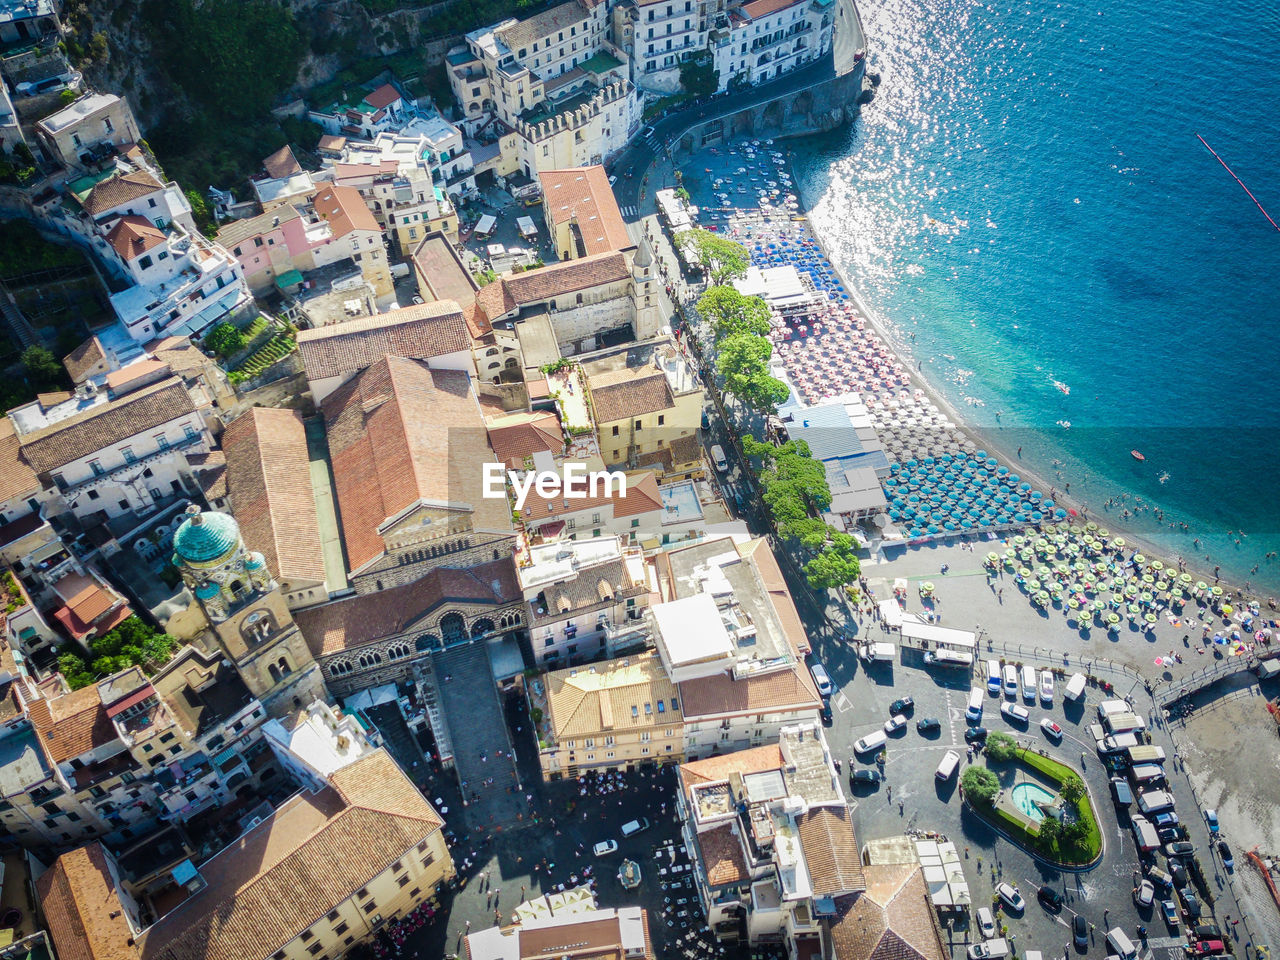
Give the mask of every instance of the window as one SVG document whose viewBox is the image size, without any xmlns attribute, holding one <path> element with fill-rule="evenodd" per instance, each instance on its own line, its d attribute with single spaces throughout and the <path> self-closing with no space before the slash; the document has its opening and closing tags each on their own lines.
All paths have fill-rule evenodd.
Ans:
<svg viewBox="0 0 1280 960">
<path fill-rule="evenodd" d="M 434 861 L 434 853 L 429 852 L 422 859 L 421 863 L 424 868 L 429 867 Z"/>
<path fill-rule="evenodd" d="M 631 522 L 631 526 L 633 529 L 639 527 L 640 523 L 639 518 L 633 518 Z"/>
<path fill-rule="evenodd" d="M 665 415 L 658 415 L 657 424 L 660 426 L 664 425 L 665 421 Z"/>
<path fill-rule="evenodd" d="M 139 268 L 144 270 L 149 268 L 153 262 L 150 255 L 144 255 L 138 259 Z"/>
<path fill-rule="evenodd" d="M 634 429 L 639 432 L 642 428 L 642 420 L 636 420 L 634 423 Z"/>
<path fill-rule="evenodd" d="M 264 242 L 262 237 L 255 237 L 254 242 L 255 246 L 259 247 L 263 246 Z"/>
<path fill-rule="evenodd" d="M 410 877 L 408 875 L 404 875 L 398 878 L 398 886 L 401 888 L 407 886 L 410 881 Z"/>
<path fill-rule="evenodd" d="M 95 500 L 99 499 L 99 495 L 98 491 L 94 490 L 88 490 L 88 498 L 91 500 Z"/>
<path fill-rule="evenodd" d="M 618 436 L 620 427 L 616 425 L 612 427 L 612 436 Z"/>
<path fill-rule="evenodd" d="M 112 122 L 110 118 L 104 118 L 104 131 L 106 134 L 110 134 L 114 132 L 114 127 Z"/>
<path fill-rule="evenodd" d="M 334 929 L 334 934 L 340 936 L 346 933 L 349 928 L 347 923 L 344 922 L 337 925 Z"/>
<path fill-rule="evenodd" d="M 308 942 L 314 938 L 314 934 L 309 930 L 302 932 L 300 939 L 303 943 Z"/>
<path fill-rule="evenodd" d="M 357 899 L 363 899 L 369 896 L 367 888 L 361 888 L 356 895 Z"/>
<path fill-rule="evenodd" d="M 103 476 L 106 472 L 100 461 L 95 459 L 89 462 L 89 466 L 94 476 Z"/>
<path fill-rule="evenodd" d="M 367 914 L 372 913 L 376 908 L 376 901 L 371 900 L 366 903 L 362 905 L 361 909 Z"/>
<path fill-rule="evenodd" d="M 317 956 L 324 948 L 323 942 L 318 942 L 307 948 L 307 953 L 311 956 Z"/>
</svg>

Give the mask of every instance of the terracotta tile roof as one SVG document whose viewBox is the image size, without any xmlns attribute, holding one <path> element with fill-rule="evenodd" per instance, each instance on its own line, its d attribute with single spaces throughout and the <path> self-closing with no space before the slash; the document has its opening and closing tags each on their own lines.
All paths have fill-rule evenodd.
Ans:
<svg viewBox="0 0 1280 960">
<path fill-rule="evenodd" d="M 700 784 L 713 783 L 729 780 L 731 776 L 779 769 L 785 764 L 781 748 L 777 742 L 727 754 L 715 755 L 701 760 L 686 762 L 677 769 L 683 789 L 687 795 L 689 789 Z"/>
<path fill-rule="evenodd" d="M 162 189 L 164 185 L 144 169 L 112 177 L 101 181 L 92 188 L 83 200 L 83 208 L 92 216 L 96 216 Z"/>
<path fill-rule="evenodd" d="M 7 416 L 0 419 L 0 503 L 38 491 L 42 486 L 36 474 L 22 456 L 21 445 L 13 423 Z"/>
<path fill-rule="evenodd" d="M 375 110 L 383 109 L 401 98 L 399 91 L 389 83 L 385 83 L 372 91 L 363 98 L 363 102 Z"/>
<path fill-rule="evenodd" d="M 105 359 L 105 353 L 100 342 L 96 336 L 91 336 L 63 359 L 64 366 L 74 383 L 79 383 L 92 368 Z"/>
<path fill-rule="evenodd" d="M 562 669 L 548 673 L 545 678 L 549 720 L 553 733 L 558 740 L 594 735 L 613 735 L 683 725 L 679 711 L 669 707 L 675 701 L 676 689 L 667 676 L 660 660 L 654 652 L 623 661 L 613 660 L 595 665 Z M 656 708 L 659 700 L 664 705 L 663 713 Z"/>
<path fill-rule="evenodd" d="M 669 442 L 666 448 L 670 453 L 673 466 L 687 465 L 699 462 L 702 458 L 702 448 L 696 435 L 692 434 L 687 436 L 675 438 Z"/>
<path fill-rule="evenodd" d="M 750 877 L 742 850 L 740 838 L 733 832 L 733 827 L 730 822 L 710 830 L 698 833 L 696 839 L 701 852 L 701 861 L 710 887 L 716 887 L 747 882 Z"/>
<path fill-rule="evenodd" d="M 47 472 L 195 411 L 195 407 L 180 379 L 171 378 L 116 399 L 93 407 L 81 413 L 21 437 L 23 455 L 36 473 Z"/>
<path fill-rule="evenodd" d="M 475 301 L 479 288 L 471 274 L 465 267 L 451 243 L 443 233 L 437 231 L 427 234 L 412 252 L 412 258 L 416 266 L 420 292 L 425 300 L 453 300 L 464 308 Z M 427 290 L 420 289 L 425 282 Z"/>
<path fill-rule="evenodd" d="M 565 442 L 558 417 L 554 413 L 540 411 L 529 413 L 522 413 L 492 421 L 488 425 L 489 442 L 499 460 L 511 467 L 521 467 L 526 457 L 531 457 L 535 452 L 546 451 L 558 456 L 564 452 Z"/>
<path fill-rule="evenodd" d="M 310 459 L 302 417 L 297 411 L 274 408 L 253 408 L 227 426 L 221 441 L 226 461 L 226 480 L 232 508 L 247 546 L 262 553 L 273 576 L 288 582 L 326 580 L 315 499 L 310 476 Z"/>
<path fill-rule="evenodd" d="M 537 303 L 561 295 L 629 279 L 630 272 L 626 258 L 621 252 L 610 252 L 550 265 L 502 278 L 499 282 L 505 286 L 516 303 L 522 305 Z"/>
<path fill-rule="evenodd" d="M 519 600 L 521 593 L 512 558 L 504 558 L 467 569 L 437 568 L 416 581 L 376 593 L 358 595 L 297 611 L 294 618 L 315 656 L 329 655 L 367 643 L 400 635 L 417 621 L 445 603 L 461 602 L 479 605 L 498 606 Z"/>
<path fill-rule="evenodd" d="M 539 174 L 547 211 L 556 225 L 568 222 L 576 224 L 587 255 L 598 254 L 635 247 L 629 235 L 603 166 L 593 166 L 544 171 Z"/>
<path fill-rule="evenodd" d="M 651 365 L 637 369 L 624 368 L 588 377 L 588 384 L 598 425 L 623 420 L 674 407 L 674 398 L 665 374 Z"/>
<path fill-rule="evenodd" d="M 141 359 L 106 375 L 105 382 L 108 388 L 114 393 L 118 395 L 128 392 L 125 388 L 140 381 L 157 378 L 162 374 L 173 374 L 167 363 L 156 359 Z"/>
<path fill-rule="evenodd" d="M 335 239 L 342 237 L 355 230 L 372 231 L 380 235 L 380 227 L 356 188 L 340 186 L 329 186 L 320 190 L 314 197 L 313 206 L 317 214 L 329 222 Z"/>
<path fill-rule="evenodd" d="M 340 136 L 327 134 L 320 137 L 317 147 L 321 151 L 336 151 L 340 152 L 345 146 L 347 142 L 347 138 Z"/>
<path fill-rule="evenodd" d="M 626 493 L 621 496 L 600 496 L 569 499 L 567 507 L 563 497 L 542 498 L 533 488 L 529 492 L 521 518 L 528 522 L 536 522 L 574 514 L 600 506 L 612 505 L 614 518 L 637 515 L 661 509 L 662 505 L 656 477 L 651 471 L 640 474 L 628 475 Z"/>
<path fill-rule="evenodd" d="M 206 454 L 196 454 L 188 455 L 187 459 L 207 499 L 211 501 L 219 501 L 227 497 L 226 463 L 224 454 L 220 449 Z"/>
<path fill-rule="evenodd" d="M 249 218 L 232 221 L 221 228 L 216 235 L 217 242 L 229 250 L 248 239 L 269 234 L 273 232 L 285 223 L 302 217 L 301 211 L 289 204 L 282 204 L 265 213 Z"/>
<path fill-rule="evenodd" d="M 552 36 L 561 30 L 567 30 L 587 17 L 586 8 L 576 0 L 569 0 L 538 14 L 515 23 L 498 31 L 504 43 L 512 50 L 529 46 L 534 40 Z"/>
<path fill-rule="evenodd" d="M 463 313 L 468 333 L 474 341 L 481 341 L 492 333 L 492 326 L 479 304 L 474 299 L 463 307 Z"/>
<path fill-rule="evenodd" d="M 837 917 L 826 923 L 837 960 L 944 960 L 949 954 L 944 948 L 921 868 L 913 864 L 878 865 L 863 867 L 867 886 L 865 893 L 840 898 L 836 901 Z"/>
<path fill-rule="evenodd" d="M 52 700 L 39 699 L 31 702 L 28 709 L 32 725 L 52 763 L 61 764 L 117 740 L 117 733 L 104 708 L 96 685 L 90 685 Z"/>
<path fill-rule="evenodd" d="M 292 151 L 290 146 L 286 144 L 277 151 L 264 159 L 262 163 L 263 168 L 269 177 L 277 179 L 283 178 L 303 172 L 301 167 Z"/>
<path fill-rule="evenodd" d="M 106 239 L 122 260 L 127 262 L 166 242 L 165 234 L 144 217 L 132 214 L 121 217 L 107 234 Z"/>
<path fill-rule="evenodd" d="M 415 360 L 423 360 L 470 349 L 470 341 L 461 311 L 454 301 L 438 301 L 428 304 L 415 305 L 368 317 L 364 317 L 299 332 L 296 338 L 309 381 L 363 370 L 389 355 Z"/>
<path fill-rule="evenodd" d="M 199 350 L 188 337 L 171 336 L 148 343 L 145 348 L 153 358 L 168 364 L 174 374 L 193 376 L 214 365 L 212 361 Z"/>
<path fill-rule="evenodd" d="M 681 699 L 686 717 L 691 718 L 735 714 L 775 712 L 783 708 L 798 710 L 820 710 L 821 699 L 806 668 L 801 664 L 762 675 L 751 675 L 735 681 L 729 672 L 687 681 L 680 684 Z"/>
<path fill-rule="evenodd" d="M 63 577 L 52 586 L 54 590 L 82 622 L 91 623 L 112 608 L 117 603 L 117 599 L 101 587 L 96 580 L 85 575 L 72 572 Z"/>
<path fill-rule="evenodd" d="M 504 279 L 500 278 L 480 288 L 476 296 L 476 303 L 487 320 L 491 321 L 503 316 L 516 309 L 518 305 L 508 289 Z"/>
<path fill-rule="evenodd" d="M 270 818 L 199 867 L 207 886 L 160 919 L 139 938 L 144 960 L 237 960 L 271 955 L 416 847 L 423 840 L 439 832 L 442 820 L 382 749 L 335 773 L 333 786 L 317 793 L 296 796 Z"/>
<path fill-rule="evenodd" d="M 803 2 L 803 0 L 753 0 L 753 2 L 743 5 L 740 9 L 742 15 L 751 20 L 758 19 L 791 7 Z"/>
<path fill-rule="evenodd" d="M 798 832 L 812 886 L 817 895 L 841 895 L 860 891 L 866 887 L 860 857 L 860 852 L 847 807 L 823 806 L 810 808 L 797 819 Z"/>
<path fill-rule="evenodd" d="M 810 642 L 776 558 L 765 539 L 756 538 L 744 543 L 738 543 L 737 548 L 740 555 L 751 560 L 767 593 L 785 636 L 798 659 L 802 659 L 812 651 Z"/>
<path fill-rule="evenodd" d="M 62 960 L 138 960 L 139 955 L 128 923 L 124 917 L 119 897 L 101 844 L 96 842 L 61 855 L 36 881 L 36 890 L 57 955 Z"/>
<path fill-rule="evenodd" d="M 326 397 L 323 406 L 342 529 L 350 570 L 357 571 L 386 551 L 379 527 L 420 501 L 430 502 L 434 509 L 471 510 L 471 529 L 505 533 L 512 529 L 507 499 L 484 498 L 478 494 L 484 463 L 495 462 L 468 374 L 453 370 L 434 371 L 415 361 L 386 356 Z"/>
</svg>

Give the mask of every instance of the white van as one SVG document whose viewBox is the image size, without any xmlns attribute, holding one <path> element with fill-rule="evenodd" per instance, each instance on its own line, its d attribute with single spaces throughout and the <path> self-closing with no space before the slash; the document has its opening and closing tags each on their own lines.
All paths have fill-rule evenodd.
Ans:
<svg viewBox="0 0 1280 960">
<path fill-rule="evenodd" d="M 1064 699 L 1073 701 L 1080 699 L 1084 696 L 1087 682 L 1086 676 L 1083 673 L 1077 672 L 1070 678 L 1064 692 Z"/>
<path fill-rule="evenodd" d="M 1032 704 L 1036 703 L 1037 697 L 1037 677 L 1036 670 L 1031 665 L 1024 665 L 1021 672 L 1021 690 L 1023 699 L 1027 702 Z"/>
<path fill-rule="evenodd" d="M 1126 713 L 1131 711 L 1129 704 L 1125 701 L 1121 699 L 1109 699 L 1100 703 L 1097 708 L 1098 718 L 1104 721 L 1112 715 L 1120 713 Z"/>
<path fill-rule="evenodd" d="M 1139 716 L 1132 713 L 1117 713 L 1109 716 L 1106 721 L 1109 731 L 1113 734 L 1135 733 L 1146 730 L 1146 722 Z"/>
<path fill-rule="evenodd" d="M 1173 808 L 1174 804 L 1173 796 L 1166 791 L 1156 790 L 1141 794 L 1138 798 L 1138 805 L 1143 813 L 1149 815 Z"/>
<path fill-rule="evenodd" d="M 989 693 L 998 696 L 1001 691 L 1001 666 L 998 660 L 989 660 L 987 663 L 987 688 Z"/>
<path fill-rule="evenodd" d="M 1120 927 L 1115 927 L 1107 932 L 1106 939 L 1109 949 L 1123 960 L 1130 960 L 1137 955 L 1137 951 L 1132 942 Z"/>
<path fill-rule="evenodd" d="M 723 473 L 727 472 L 729 468 L 729 464 L 721 445 L 717 444 L 710 447 L 710 454 L 714 465 L 717 471 Z"/>
<path fill-rule="evenodd" d="M 971 691 L 966 712 L 966 719 L 974 723 L 980 722 L 983 714 L 984 696 L 984 691 L 978 687 L 973 687 Z M 997 674 L 997 689 L 998 691 L 999 679 Z"/>
<path fill-rule="evenodd" d="M 955 774 L 958 768 L 960 761 L 959 755 L 953 751 L 948 751 L 939 764 L 935 772 L 935 778 L 941 781 L 946 781 L 952 778 Z"/>
<path fill-rule="evenodd" d="M 887 741 L 887 736 L 882 729 L 873 732 L 855 742 L 854 747 L 855 752 L 859 754 L 868 754 L 879 750 L 884 747 Z"/>
</svg>

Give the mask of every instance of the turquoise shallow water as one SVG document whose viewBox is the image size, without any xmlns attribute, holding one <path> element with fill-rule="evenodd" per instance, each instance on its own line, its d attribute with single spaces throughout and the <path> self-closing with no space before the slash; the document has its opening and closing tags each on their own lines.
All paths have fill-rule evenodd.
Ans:
<svg viewBox="0 0 1280 960">
<path fill-rule="evenodd" d="M 1044 814 L 1036 804 L 1051 802 L 1054 798 L 1054 793 L 1033 782 L 1026 781 L 1014 785 L 1010 791 L 1010 797 L 1019 810 L 1032 820 L 1038 823 L 1043 820 Z"/>
<path fill-rule="evenodd" d="M 1280 221 L 1280 150 L 1275 149 L 1280 93 L 1272 60 L 1280 46 L 1280 7 L 1200 0 L 1156 0 L 1150 5 L 943 0 L 861 0 L 881 88 L 853 129 L 794 143 L 799 191 L 830 251 L 933 382 L 1003 451 L 1069 492 L 1115 529 L 1125 527 L 1120 510 L 1136 511 L 1127 528 L 1238 582 L 1249 580 L 1280 593 L 1280 563 L 1263 556 L 1280 545 L 1280 501 L 1275 459 L 1280 415 L 1280 235 L 1195 137 L 1200 132 Z M 1124 494 L 1126 503 L 1104 512 L 1106 500 Z"/>
</svg>

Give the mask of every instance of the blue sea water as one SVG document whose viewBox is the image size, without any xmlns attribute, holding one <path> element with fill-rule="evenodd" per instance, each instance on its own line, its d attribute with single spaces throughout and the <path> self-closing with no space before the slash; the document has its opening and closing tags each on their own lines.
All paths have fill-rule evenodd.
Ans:
<svg viewBox="0 0 1280 960">
<path fill-rule="evenodd" d="M 1231 579 L 1280 591 L 1280 562 L 1264 559 L 1280 542 L 1280 234 L 1195 136 L 1200 132 L 1280 222 L 1280 87 L 1274 60 L 1280 47 L 1280 7 L 1229 0 L 1153 0 L 1148 4 L 1057 3 L 1022 0 L 860 0 L 880 89 L 851 130 L 794 143 L 797 180 L 817 229 L 869 304 L 922 365 L 921 371 L 1006 454 L 1063 488 L 1115 530 L 1128 529 Z M 1104 512 L 1104 502 L 1123 493 L 1125 504 Z M 1141 507 L 1126 527 L 1119 511 Z"/>
</svg>

